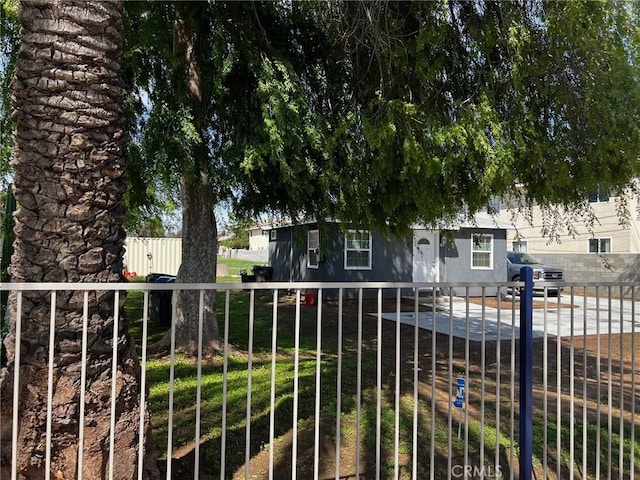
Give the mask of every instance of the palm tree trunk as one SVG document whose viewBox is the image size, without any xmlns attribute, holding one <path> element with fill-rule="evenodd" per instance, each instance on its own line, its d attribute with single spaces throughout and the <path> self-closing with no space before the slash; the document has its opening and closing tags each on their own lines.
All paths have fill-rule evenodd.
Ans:
<svg viewBox="0 0 640 480">
<path fill-rule="evenodd" d="M 121 0 L 93 2 L 67 0 L 55 1 L 23 1 L 20 12 L 21 43 L 13 89 L 14 119 L 16 123 L 14 192 L 19 207 L 15 215 L 15 241 L 10 274 L 15 282 L 122 282 L 124 197 L 126 187 L 125 164 L 126 139 L 123 130 L 121 57 L 123 41 Z M 90 294 L 85 422 L 79 425 L 82 336 L 82 296 L 72 292 L 60 292 L 56 298 L 55 357 L 53 377 L 52 478 L 78 478 L 78 434 L 84 430 L 82 479 L 107 479 L 110 437 L 112 372 L 111 361 L 114 315 L 114 297 L 112 293 Z M 11 330 L 6 340 L 8 363 L 0 379 L 3 470 L 0 477 L 6 478 L 12 440 L 6 437 L 7 426 L 11 426 L 14 369 L 20 369 L 17 473 L 20 479 L 44 478 L 49 340 L 50 294 L 43 292 L 24 292 L 22 306 L 22 335 L 16 346 L 16 313 L 15 296 L 10 302 L 12 314 Z M 144 479 L 158 477 L 150 451 L 138 437 L 140 413 L 140 371 L 133 341 L 128 334 L 126 319 L 120 319 L 118 332 L 118 365 L 116 375 L 115 462 L 114 479 L 136 479 L 138 449 L 145 449 Z M 21 365 L 14 364 L 17 345 L 21 348 Z M 150 422 L 146 409 L 144 422 L 148 433 Z"/>
</svg>

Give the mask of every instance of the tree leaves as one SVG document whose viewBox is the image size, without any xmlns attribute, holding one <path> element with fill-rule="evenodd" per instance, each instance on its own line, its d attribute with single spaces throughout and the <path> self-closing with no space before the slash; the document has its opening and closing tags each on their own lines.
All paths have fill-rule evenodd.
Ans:
<svg viewBox="0 0 640 480">
<path fill-rule="evenodd" d="M 572 206 L 581 202 L 597 183 L 623 188 L 638 174 L 640 90 L 638 86 L 636 22 L 630 4 L 615 2 L 370 2 L 217 3 L 199 5 L 199 53 L 210 93 L 207 131 L 211 173 L 219 199 L 231 197 L 238 211 L 257 214 L 267 210 L 294 218 L 304 215 L 318 218 L 332 218 L 389 232 L 406 230 L 415 222 L 432 223 L 465 209 L 470 212 L 485 207 L 491 196 L 513 194 L 519 185 L 528 191 L 524 201 Z M 149 52 L 145 58 L 150 88 L 154 109 L 166 102 L 173 113 L 184 99 L 171 88 L 178 73 L 169 44 L 164 40 L 138 48 Z M 167 146 L 155 150 L 166 157 L 172 171 L 186 168 L 172 144 L 171 114 L 153 128 L 151 119 L 145 126 Z M 161 12 L 144 17 L 158 31 L 159 21 L 172 22 L 172 5 L 152 6 Z M 184 140 L 189 132 L 174 130 Z"/>
</svg>

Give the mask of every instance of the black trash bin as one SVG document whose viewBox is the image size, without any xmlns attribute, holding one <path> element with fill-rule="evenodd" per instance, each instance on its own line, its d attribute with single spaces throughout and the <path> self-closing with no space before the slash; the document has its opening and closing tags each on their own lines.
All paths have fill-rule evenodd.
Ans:
<svg viewBox="0 0 640 480">
<path fill-rule="evenodd" d="M 256 280 L 256 276 L 247 274 L 247 270 L 246 269 L 242 269 L 240 270 L 241 282 L 244 283 L 251 282 L 255 282 Z"/>
<path fill-rule="evenodd" d="M 172 291 L 168 290 L 164 290 L 160 291 L 151 291 L 149 297 L 149 318 L 154 321 L 155 321 L 161 326 L 167 327 L 171 326 L 172 307 L 171 303 L 172 295 Z M 177 278 L 173 275 L 162 274 L 156 273 L 152 273 L 146 276 L 147 283 L 174 283 Z"/>
<path fill-rule="evenodd" d="M 273 268 L 269 266 L 258 265 L 254 265 L 252 269 L 254 275 L 257 282 L 267 282 L 271 280 L 273 276 Z"/>
</svg>

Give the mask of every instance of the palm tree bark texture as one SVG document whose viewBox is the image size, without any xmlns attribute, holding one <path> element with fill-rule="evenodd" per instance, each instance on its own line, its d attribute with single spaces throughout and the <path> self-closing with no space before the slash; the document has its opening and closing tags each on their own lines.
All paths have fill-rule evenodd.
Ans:
<svg viewBox="0 0 640 480">
<path fill-rule="evenodd" d="M 94 2 L 63 0 L 54 2 L 29 0 L 20 3 L 21 45 L 12 91 L 15 124 L 14 193 L 19 207 L 15 214 L 15 246 L 10 272 L 14 282 L 122 282 L 126 175 L 125 154 L 126 142 L 123 127 L 121 55 L 123 46 L 122 2 L 118 0 Z M 16 468 L 19 480 L 45 478 L 46 448 L 51 448 L 51 478 L 62 479 L 80 478 L 87 480 L 109 478 L 111 402 L 112 377 L 116 384 L 113 479 L 137 479 L 138 450 L 145 449 L 144 479 L 158 477 L 151 451 L 139 438 L 140 412 L 140 367 L 124 317 L 119 320 L 116 375 L 112 371 L 114 292 L 91 292 L 89 298 L 84 424 L 79 424 L 84 293 L 69 291 L 56 294 L 51 446 L 46 443 L 50 306 L 50 292 L 23 292 L 21 315 L 20 365 L 15 365 L 16 297 L 10 299 L 11 329 L 5 341 L 9 361 L 0 378 L 1 478 L 8 478 L 11 467 Z M 13 377 L 16 368 L 20 372 L 17 453 L 17 465 L 11 466 Z M 79 432 L 85 433 L 82 448 L 82 472 L 78 472 Z M 144 423 L 148 439 L 150 422 L 146 408 Z"/>
</svg>

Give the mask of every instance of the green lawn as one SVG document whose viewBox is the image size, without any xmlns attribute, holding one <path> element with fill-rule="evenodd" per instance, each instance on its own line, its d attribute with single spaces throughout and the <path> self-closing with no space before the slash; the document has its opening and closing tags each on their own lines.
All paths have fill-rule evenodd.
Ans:
<svg viewBox="0 0 640 480">
<path fill-rule="evenodd" d="M 227 266 L 227 275 L 218 278 L 218 282 L 223 283 L 231 283 L 240 281 L 240 270 L 245 269 L 251 275 L 253 265 L 266 265 L 266 262 L 253 261 L 229 258 L 218 257 L 218 264 Z"/>
<path fill-rule="evenodd" d="M 226 453 L 227 479 L 236 471 L 244 479 L 248 396 L 251 403 L 250 444 L 252 478 L 264 478 L 269 442 L 271 406 L 271 369 L 272 313 L 271 296 L 257 292 L 252 342 L 249 346 L 249 293 L 242 291 L 231 291 L 229 341 L 236 348 L 228 358 L 226 378 L 222 356 L 203 361 L 201 370 L 200 411 L 201 426 L 200 455 L 200 479 L 219 478 L 223 415 L 223 388 L 227 389 L 226 416 Z M 294 388 L 298 389 L 297 405 L 298 431 L 298 478 L 308 478 L 312 473 L 316 384 L 315 308 L 302 308 L 300 346 L 295 350 L 294 305 L 279 307 L 275 384 L 276 398 L 273 410 L 276 442 L 274 452 L 276 467 L 290 479 L 292 422 L 294 413 Z M 488 417 L 483 429 L 476 414 L 469 415 L 468 442 L 457 436 L 458 414 L 453 415 L 453 432 L 448 422 L 447 401 L 438 401 L 434 425 L 431 416 L 430 376 L 428 370 L 421 379 L 418 423 L 418 478 L 428 477 L 431 462 L 430 451 L 432 432 L 435 451 L 435 478 L 447 477 L 449 458 L 454 464 L 464 461 L 465 446 L 470 453 L 469 462 L 478 466 L 480 442 L 484 443 L 486 465 L 493 465 L 496 449 L 499 445 L 502 474 L 508 476 L 508 469 L 514 468 L 517 477 L 517 464 L 510 467 L 511 454 L 517 459 L 518 444 L 509 438 L 508 418 L 501 419 L 499 440 L 490 418 L 493 403 L 486 403 Z M 166 458 L 171 391 L 173 398 L 172 442 L 173 448 L 173 470 L 183 478 L 192 478 L 198 386 L 198 367 L 195 360 L 177 356 L 173 371 L 174 381 L 170 383 L 171 363 L 164 355 L 149 358 L 147 369 L 154 441 L 161 458 Z M 345 334 L 343 341 L 341 397 L 341 462 L 343 473 L 353 473 L 357 427 L 356 375 L 358 360 L 355 351 L 357 339 Z M 334 463 L 338 373 L 336 343 L 326 339 L 323 332 L 321 371 L 320 430 L 322 466 L 330 472 Z M 360 412 L 360 440 L 363 465 L 370 465 L 375 461 L 377 381 L 375 339 L 374 335 L 363 337 L 361 367 L 362 400 Z M 386 372 L 383 377 L 381 428 L 381 465 L 383 478 L 393 477 L 395 416 L 393 372 Z M 413 406 L 411 364 L 403 366 L 403 386 L 400 398 L 400 478 L 410 478 L 412 455 Z M 130 292 L 125 307 L 131 321 L 131 332 L 140 342 L 142 292 Z M 617 472 L 617 451 L 622 437 L 625 459 L 631 457 L 630 428 L 628 422 L 621 438 L 617 423 L 612 426 L 612 469 Z M 541 427 L 537 419 L 534 435 L 534 468 L 541 473 L 542 457 Z M 562 473 L 567 473 L 569 445 L 568 426 L 562 425 Z M 596 431 L 590 426 L 588 432 L 589 445 L 593 446 L 599 435 L 602 447 L 607 445 L 607 428 Z M 554 417 L 547 420 L 549 451 L 555 455 L 555 432 L 557 427 Z M 149 322 L 150 341 L 160 338 L 166 330 Z M 635 432 L 636 471 L 640 471 L 640 432 Z M 220 292 L 218 299 L 220 331 L 223 327 L 224 293 Z M 576 445 L 576 469 L 582 464 L 581 449 Z M 588 458 L 589 478 L 594 476 L 594 458 Z M 496 389 L 490 375 L 485 378 L 487 391 Z M 582 437 L 582 426 L 577 424 L 575 433 L 578 444 Z M 608 468 L 606 455 L 600 457 L 601 472 Z M 247 268 L 246 263 L 234 262 L 234 269 Z M 503 385 L 503 402 L 508 401 L 508 389 Z M 549 459 L 549 469 L 555 473 L 555 460 Z M 448 393 L 446 385 L 440 385 L 440 395 Z M 296 352 L 299 359 L 296 378 Z"/>
</svg>

